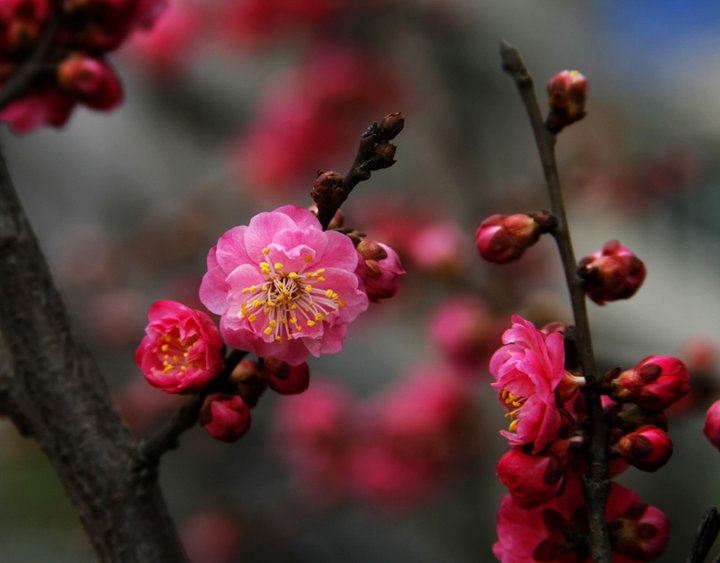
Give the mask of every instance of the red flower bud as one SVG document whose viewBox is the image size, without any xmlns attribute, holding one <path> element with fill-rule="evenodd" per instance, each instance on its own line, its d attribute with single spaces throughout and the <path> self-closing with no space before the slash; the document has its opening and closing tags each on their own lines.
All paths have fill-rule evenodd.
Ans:
<svg viewBox="0 0 720 563">
<path fill-rule="evenodd" d="M 648 561 L 656 559 L 661 555 L 668 543 L 671 524 L 669 518 L 656 507 L 648 505 L 639 500 L 630 506 L 617 518 L 608 524 L 611 537 L 613 552 L 623 555 L 634 561 Z M 628 491 L 631 495 L 636 496 L 633 492 Z"/>
<path fill-rule="evenodd" d="M 556 133 L 566 126 L 584 117 L 588 90 L 587 78 L 577 71 L 569 71 L 565 70 L 556 74 L 548 81 L 547 88 L 549 99 L 550 115 L 548 116 L 547 125 L 552 132 Z"/>
<path fill-rule="evenodd" d="M 526 214 L 503 215 L 497 214 L 484 220 L 476 232 L 476 245 L 482 257 L 488 261 L 498 263 L 505 263 L 519 259 L 527 249 L 535 243 L 543 232 L 540 222 L 533 216 Z"/>
<path fill-rule="evenodd" d="M 535 508 L 547 502 L 562 492 L 565 481 L 566 471 L 572 459 L 572 455 L 569 451 L 569 440 L 557 440 L 552 442 L 540 453 L 533 455 L 525 452 L 523 447 L 515 447 L 502 456 L 496 467 L 496 473 L 501 483 L 507 487 L 515 503 L 522 508 L 527 509 Z"/>
<path fill-rule="evenodd" d="M 582 259 L 579 264 L 578 275 L 582 279 L 586 293 L 597 305 L 603 305 L 608 301 L 631 298 L 642 285 L 646 275 L 645 264 L 629 250 L 621 246 L 617 240 L 612 240 L 605 244 L 601 251 L 596 252 Z"/>
<path fill-rule="evenodd" d="M 308 388 L 310 375 L 307 361 L 294 367 L 286 363 L 273 357 L 265 357 L 263 360 L 263 369 L 262 373 L 271 388 L 278 393 L 285 395 L 289 395 L 302 393 Z"/>
<path fill-rule="evenodd" d="M 369 299 L 375 302 L 392 297 L 396 294 L 399 288 L 399 277 L 405 273 L 397 253 L 387 245 L 368 239 L 363 239 L 355 246 L 361 257 L 359 263 L 358 274 L 364 282 L 366 291 Z"/>
<path fill-rule="evenodd" d="M 720 449 L 720 399 L 711 405 L 707 411 L 704 425 L 703 432 L 708 439 L 716 448 Z"/>
<path fill-rule="evenodd" d="M 615 377 L 610 383 L 610 397 L 618 402 L 633 402 L 643 409 L 652 410 L 663 410 L 685 395 L 689 390 L 689 374 L 684 364 L 677 358 L 665 356 L 652 356 L 645 359 L 632 369 L 626 370 Z"/>
<path fill-rule="evenodd" d="M 62 89 L 90 108 L 101 110 L 109 110 L 120 104 L 123 98 L 122 88 L 118 78 L 110 65 L 104 61 L 76 53 L 68 57 L 59 64 L 57 72 L 58 82 Z"/>
<path fill-rule="evenodd" d="M 249 429 L 251 425 L 251 416 L 250 409 L 240 396 L 220 393 L 215 393 L 206 397 L 201 412 L 201 421 L 210 435 L 219 440 L 226 442 L 234 442 L 244 435 Z"/>
<path fill-rule="evenodd" d="M 616 446 L 617 450 L 627 462 L 644 471 L 654 472 L 667 463 L 673 453 L 673 445 L 669 436 L 661 429 L 652 425 L 645 425 L 619 439 Z"/>
</svg>

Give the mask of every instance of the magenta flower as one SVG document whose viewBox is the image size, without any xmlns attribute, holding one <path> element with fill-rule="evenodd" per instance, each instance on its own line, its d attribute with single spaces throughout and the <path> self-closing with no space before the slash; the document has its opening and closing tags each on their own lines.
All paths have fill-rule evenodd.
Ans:
<svg viewBox="0 0 720 563">
<path fill-rule="evenodd" d="M 209 310 L 221 316 L 220 329 L 227 343 L 237 349 L 251 351 L 259 357 L 272 356 L 291 365 L 299 365 L 311 354 L 335 353 L 341 350 L 348 324 L 368 307 L 368 298 L 356 273 L 358 255 L 350 238 L 337 232 L 323 231 L 316 217 L 308 210 L 290 205 L 256 215 L 247 226 L 235 227 L 224 234 L 208 254 L 208 269 L 200 288 L 200 299 Z"/>
<path fill-rule="evenodd" d="M 251 427 L 251 415 L 250 408 L 240 396 L 222 393 L 215 393 L 206 397 L 200 415 L 201 420 L 209 434 L 218 440 L 230 443 L 240 439 Z"/>
<path fill-rule="evenodd" d="M 556 333 L 546 335 L 536 329 L 533 324 L 517 315 L 511 317 L 513 326 L 502 335 L 504 344 L 490 359 L 490 371 L 498 381 L 491 384 L 500 394 L 500 399 L 509 411 L 507 415 L 511 420 L 509 431 L 500 431 L 514 447 L 534 442 L 532 453 L 538 453 L 551 441 L 557 438 L 563 423 L 556 401 L 555 390 L 565 377 L 564 361 L 565 357 L 563 335 Z"/>
<path fill-rule="evenodd" d="M 135 353 L 135 360 L 150 384 L 169 393 L 190 393 L 205 387 L 209 381 L 219 374 L 223 366 L 223 340 L 217 328 L 207 314 L 173 301 L 158 301 L 152 305 L 148 313 L 149 323 L 145 330 L 146 334 Z"/>
</svg>

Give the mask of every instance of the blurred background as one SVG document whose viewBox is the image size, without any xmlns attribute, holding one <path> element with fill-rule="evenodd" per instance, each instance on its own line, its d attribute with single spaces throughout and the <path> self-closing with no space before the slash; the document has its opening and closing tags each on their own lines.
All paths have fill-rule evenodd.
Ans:
<svg viewBox="0 0 720 563">
<path fill-rule="evenodd" d="M 126 102 L 109 115 L 79 108 L 61 131 L 45 128 L 18 137 L 3 126 L 0 138 L 14 181 L 77 325 L 83 330 L 132 430 L 141 436 L 174 412 L 184 400 L 149 387 L 132 360 L 153 301 L 170 298 L 200 309 L 197 293 L 208 250 L 224 231 L 287 202 L 307 207 L 316 170 L 348 171 L 362 130 L 389 112 L 402 111 L 408 120 L 397 140 L 396 164 L 359 185 L 343 208 L 347 224 L 398 250 L 407 271 L 396 298 L 373 305 L 351 327 L 342 353 L 311 360 L 311 389 L 296 398 L 267 393 L 253 412 L 253 430 L 233 446 L 213 441 L 202 428 L 192 429 L 162 462 L 162 487 L 191 559 L 196 562 L 273 561 L 473 562 L 491 560 L 497 508 L 505 490 L 495 477 L 495 465 L 508 446 L 497 430 L 507 426 L 486 366 L 514 312 L 537 324 L 572 321 L 553 241 L 543 239 L 516 264 L 501 266 L 482 262 L 473 244 L 476 226 L 490 214 L 534 211 L 548 206 L 530 127 L 512 81 L 499 69 L 500 39 L 517 46 L 535 79 L 541 104 L 546 104 L 545 83 L 557 70 L 577 69 L 590 79 L 588 116 L 559 135 L 558 157 L 577 257 L 584 257 L 615 238 L 645 261 L 649 276 L 636 298 L 600 307 L 588 304 L 600 370 L 633 366 L 648 355 L 675 355 L 687 362 L 695 391 L 671 412 L 670 431 L 676 450 L 669 464 L 655 475 L 629 469 L 617 480 L 669 515 L 674 527 L 664 562 L 684 559 L 703 512 L 720 501 L 720 455 L 701 433 L 705 409 L 720 393 L 717 353 L 720 320 L 719 210 L 720 82 L 720 4 L 711 0 L 608 2 L 470 0 L 172 0 L 152 32 L 137 35 L 111 59 L 123 81 Z M 0 420 L 0 559 L 7 561 L 88 561 L 94 556 L 60 484 L 34 442 L 20 438 L 10 423 Z"/>
</svg>

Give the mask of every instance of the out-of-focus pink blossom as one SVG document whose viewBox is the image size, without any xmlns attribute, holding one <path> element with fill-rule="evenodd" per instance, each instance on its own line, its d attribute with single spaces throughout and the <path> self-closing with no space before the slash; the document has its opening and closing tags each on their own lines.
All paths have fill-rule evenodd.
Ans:
<svg viewBox="0 0 720 563">
<path fill-rule="evenodd" d="M 689 374 L 684 364 L 677 358 L 666 356 L 652 356 L 643 360 L 633 368 L 622 372 L 610 381 L 610 397 L 619 402 L 632 402 L 645 409 L 652 410 L 661 410 L 667 408 L 680 398 L 687 394 L 690 388 L 689 383 Z"/>
<path fill-rule="evenodd" d="M 181 541 L 188 559 L 194 563 L 230 563 L 236 560 L 242 534 L 236 521 L 230 516 L 224 513 L 216 511 L 203 511 L 194 514 L 182 523 L 179 530 Z"/>
<path fill-rule="evenodd" d="M 408 251 L 411 259 L 417 267 L 437 273 L 456 274 L 464 268 L 467 262 L 463 245 L 463 236 L 457 225 L 451 222 L 436 222 L 420 228 L 414 231 L 411 238 L 408 242 L 409 246 Z"/>
<path fill-rule="evenodd" d="M 541 452 L 532 456 L 525 451 L 526 447 L 514 447 L 502 456 L 496 468 L 496 472 L 501 483 L 506 486 L 516 504 L 525 509 L 534 508 L 547 502 L 561 492 L 565 482 L 565 474 L 572 459 L 567 440 L 557 440 L 552 442 Z"/>
<path fill-rule="evenodd" d="M 707 411 L 703 428 L 703 432 L 708 439 L 716 448 L 720 449 L 720 399 L 711 405 Z"/>
<path fill-rule="evenodd" d="M 630 298 L 638 291 L 646 276 L 646 269 L 644 263 L 629 250 L 621 245 L 616 239 L 605 244 L 602 249 L 579 261 L 578 274 L 583 280 L 584 287 L 587 294 L 597 305 L 603 305 L 607 302 Z"/>
<path fill-rule="evenodd" d="M 201 422 L 210 435 L 219 440 L 230 443 L 240 439 L 251 427 L 251 410 L 240 396 L 220 393 L 214 393 L 206 397 L 200 414 Z"/>
<path fill-rule="evenodd" d="M 399 288 L 400 276 L 406 273 L 396 252 L 385 244 L 363 238 L 356 248 L 361 257 L 360 264 L 361 274 L 369 300 L 375 301 L 390 298 L 396 294 Z"/>
<path fill-rule="evenodd" d="M 169 416 L 171 411 L 177 410 L 178 404 L 178 397 L 169 394 L 152 392 L 148 392 L 147 382 L 139 377 L 135 377 L 132 381 L 118 391 L 114 396 L 114 400 L 125 424 L 135 435 L 142 435 L 156 420 Z"/>
<path fill-rule="evenodd" d="M 7 122 L 15 133 L 26 133 L 45 123 L 59 128 L 66 123 L 75 105 L 74 100 L 54 86 L 47 86 L 32 92 L 10 104 L 0 112 L 0 121 Z"/>
<path fill-rule="evenodd" d="M 672 441 L 665 431 L 653 425 L 644 425 L 623 436 L 617 443 L 617 450 L 628 463 L 642 470 L 653 472 L 665 465 L 672 455 L 673 451 Z"/>
<path fill-rule="evenodd" d="M 135 360 L 150 384 L 169 393 L 190 393 L 201 389 L 220 372 L 223 366 L 223 342 L 220 333 L 208 315 L 201 311 L 191 309 L 180 303 L 169 301 L 158 301 L 152 305 L 148 313 L 149 323 L 145 330 L 146 334 L 135 354 Z"/>
<path fill-rule="evenodd" d="M 487 362 L 494 350 L 503 330 L 490 314 L 485 304 L 475 294 L 459 295 L 440 305 L 432 314 L 428 323 L 430 338 L 450 364 L 461 373 L 480 373 L 479 367 Z"/>
<path fill-rule="evenodd" d="M 397 99 L 399 89 L 390 70 L 377 60 L 353 47 L 332 44 L 310 53 L 308 62 L 269 87 L 269 92 L 257 112 L 257 118 L 243 133 L 237 144 L 234 163 L 240 185 L 262 197 L 285 192 L 301 183 L 307 185 L 308 178 L 313 178 L 319 166 L 340 158 L 350 158 L 355 148 L 359 130 Z"/>
<path fill-rule="evenodd" d="M 28 54 L 38 39 L 43 25 L 49 14 L 49 0 L 4 0 L 0 5 L 0 60 L 16 60 Z"/>
<path fill-rule="evenodd" d="M 322 230 L 317 218 L 308 210 L 294 206 L 285 206 L 274 211 L 261 213 L 252 218 L 248 226 L 235 227 L 224 234 L 208 254 L 208 271 L 203 278 L 200 290 L 201 301 L 211 311 L 221 316 L 220 329 L 227 343 L 237 349 L 252 351 L 259 357 L 272 356 L 291 365 L 299 365 L 311 354 L 335 353 L 341 351 L 348 324 L 368 307 L 368 299 L 356 274 L 358 255 L 350 238 L 341 233 Z"/>
<path fill-rule="evenodd" d="M 512 421 L 508 431 L 500 431 L 512 445 L 517 446 L 534 442 L 532 454 L 539 452 L 551 441 L 557 438 L 562 426 L 562 419 L 556 400 L 555 390 L 565 377 L 564 360 L 564 344 L 562 335 L 556 332 L 546 336 L 536 329 L 533 324 L 517 315 L 512 315 L 512 327 L 503 334 L 503 345 L 490 359 L 490 370 L 497 380 L 492 386 L 500 393 L 500 400 L 507 409 Z"/>
<path fill-rule="evenodd" d="M 150 31 L 134 34 L 129 42 L 128 51 L 135 62 L 148 70 L 153 77 L 167 80 L 176 77 L 182 70 L 184 65 L 192 55 L 195 49 L 201 15 L 198 10 L 186 4 L 180 3 L 173 3 L 158 19 Z"/>
</svg>

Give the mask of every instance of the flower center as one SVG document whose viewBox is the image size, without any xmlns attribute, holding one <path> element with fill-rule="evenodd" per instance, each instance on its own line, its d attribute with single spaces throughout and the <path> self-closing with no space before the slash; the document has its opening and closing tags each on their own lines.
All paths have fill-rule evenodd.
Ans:
<svg viewBox="0 0 720 563">
<path fill-rule="evenodd" d="M 518 396 L 505 389 L 503 389 L 501 393 L 502 398 L 508 411 L 504 416 L 512 420 L 509 425 L 509 429 L 512 433 L 516 431 L 518 423 L 519 412 L 528 398 Z"/>
<path fill-rule="evenodd" d="M 199 369 L 203 363 L 203 356 L 201 352 L 197 350 L 195 345 L 199 339 L 199 335 L 194 335 L 190 336 L 184 341 L 180 338 L 179 331 L 179 326 L 169 333 L 163 335 L 160 339 L 160 343 L 159 350 L 163 358 L 163 366 L 162 373 L 167 374 L 174 370 L 180 375 L 184 375 L 188 368 Z"/>
<path fill-rule="evenodd" d="M 280 344 L 301 336 L 304 330 L 313 327 L 338 311 L 345 303 L 332 288 L 328 287 L 324 276 L 325 268 L 320 268 L 314 271 L 305 271 L 305 265 L 298 271 L 285 272 L 283 263 L 260 262 L 259 267 L 266 280 L 260 285 L 252 285 L 241 290 L 248 297 L 242 302 L 239 317 L 246 318 L 256 330 L 274 338 Z M 307 265 L 313 259 L 309 255 L 304 258 Z M 267 256 L 271 250 L 265 248 L 262 253 Z"/>
</svg>

